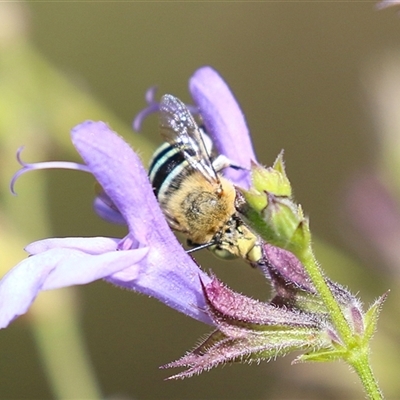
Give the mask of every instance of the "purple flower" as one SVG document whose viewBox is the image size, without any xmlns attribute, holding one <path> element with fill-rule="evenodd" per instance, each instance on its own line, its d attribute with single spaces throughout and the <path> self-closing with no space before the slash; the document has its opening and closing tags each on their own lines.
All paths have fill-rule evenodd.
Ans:
<svg viewBox="0 0 400 400">
<path fill-rule="evenodd" d="M 103 123 L 87 121 L 72 130 L 72 141 L 86 164 L 62 162 L 27 164 L 22 161 L 18 151 L 18 159 L 23 168 L 14 175 L 11 185 L 12 191 L 16 179 L 24 172 L 35 169 L 60 168 L 75 169 L 92 173 L 104 191 L 95 199 L 94 208 L 100 216 L 111 222 L 128 225 L 129 233 L 124 239 L 99 237 L 95 238 L 54 238 L 31 243 L 26 249 L 31 256 L 9 271 L 0 282 L 0 328 L 5 327 L 15 318 L 26 312 L 40 291 L 87 283 L 102 278 L 117 285 L 155 297 L 169 306 L 201 321 L 212 323 L 205 311 L 205 301 L 201 283 L 206 284 L 210 279 L 185 252 L 169 228 L 154 196 L 145 171 L 138 157 L 127 144 Z M 207 130 L 215 142 L 217 150 L 228 157 L 237 165 L 248 168 L 255 157 L 243 115 L 232 94 L 222 78 L 210 67 L 202 67 L 190 79 L 190 90 L 204 120 Z M 149 106 L 136 117 L 134 126 L 138 128 L 143 118 L 158 109 L 158 104 L 154 102 L 155 88 L 151 88 L 145 96 Z M 248 185 L 248 171 L 226 171 L 226 175 L 237 184 Z"/>
<path fill-rule="evenodd" d="M 0 282 L 0 327 L 5 327 L 18 316 L 25 313 L 40 291 L 87 283 L 100 279 L 104 279 L 116 285 L 146 294 L 156 298 L 173 308 L 203 322 L 212 323 L 205 311 L 205 301 L 200 281 L 209 283 L 210 279 L 185 252 L 169 228 L 154 196 L 145 171 L 138 157 L 127 144 L 104 123 L 87 121 L 73 129 L 71 134 L 73 143 L 85 162 L 85 166 L 71 163 L 70 168 L 83 170 L 92 173 L 125 220 L 130 232 L 124 239 L 100 237 L 90 238 L 58 238 L 43 240 L 30 244 L 26 249 L 31 256 L 9 271 Z M 23 164 L 23 170 L 52 167 L 47 163 L 33 165 Z M 69 165 L 63 163 L 64 169 Z"/>
<path fill-rule="evenodd" d="M 264 243 L 261 259 L 256 262 L 266 277 L 271 281 L 275 291 L 272 301 L 262 303 L 232 291 L 215 278 L 205 274 L 179 244 L 168 225 L 154 195 L 146 172 L 139 158 L 127 144 L 103 122 L 87 121 L 74 128 L 71 134 L 73 143 L 85 164 L 62 162 L 24 163 L 17 152 L 22 169 L 16 173 L 11 182 L 12 192 L 16 179 L 25 172 L 36 169 L 67 168 L 91 173 L 102 188 L 93 205 L 97 213 L 109 221 L 126 225 L 129 233 L 123 238 L 94 237 L 57 238 L 47 239 L 31 243 L 26 249 L 30 256 L 8 272 L 0 282 L 0 328 L 4 328 L 17 317 L 26 312 L 40 291 L 88 283 L 101 278 L 116 285 L 154 297 L 171 307 L 191 317 L 215 326 L 216 330 L 191 352 L 165 367 L 187 367 L 172 378 L 183 378 L 209 369 L 222 363 L 238 361 L 257 362 L 298 350 L 312 352 L 299 357 L 297 361 L 334 359 L 337 355 L 337 344 L 342 345 L 341 338 L 331 320 L 325 304 L 319 296 L 300 261 L 291 252 Z M 249 171 L 255 158 L 245 121 L 237 102 L 221 77 L 211 67 L 202 67 L 190 78 L 189 88 L 197 107 L 190 110 L 199 113 L 219 153 L 227 157 L 234 165 L 244 167 L 239 170 L 227 169 L 224 173 L 234 184 L 248 188 L 250 181 Z M 257 179 L 253 173 L 253 188 L 238 195 L 235 205 L 244 218 L 252 205 L 249 199 L 262 209 L 253 208 L 258 214 L 250 213 L 250 217 L 256 216 L 260 235 L 266 240 L 284 237 L 284 248 L 290 250 L 286 243 L 295 244 L 294 249 L 309 250 L 310 240 L 308 224 L 301 210 L 292 202 L 290 184 L 285 175 L 283 161 L 280 155 L 273 167 L 264 172 L 271 180 Z M 372 334 L 371 324 L 365 324 L 360 303 L 346 290 L 328 280 L 329 287 L 352 328 L 358 334 Z M 159 109 L 159 104 L 154 101 L 155 89 L 151 88 L 145 96 L 149 106 L 138 115 L 134 122 L 135 129 L 139 127 L 143 118 Z M 383 296 L 368 313 L 375 317 L 383 301 Z"/>
</svg>

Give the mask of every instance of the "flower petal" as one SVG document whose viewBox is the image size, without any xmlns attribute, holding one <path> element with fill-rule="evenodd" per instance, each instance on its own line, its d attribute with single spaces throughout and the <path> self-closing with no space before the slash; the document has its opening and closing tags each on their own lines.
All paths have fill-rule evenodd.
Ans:
<svg viewBox="0 0 400 400">
<path fill-rule="evenodd" d="M 127 225 L 125 220 L 118 210 L 114 209 L 114 207 L 110 206 L 109 203 L 111 201 L 105 193 L 102 193 L 96 197 L 93 203 L 93 207 L 96 213 L 103 219 L 111 223 L 122 225 Z"/>
<path fill-rule="evenodd" d="M 147 254 L 147 247 L 140 250 L 146 250 L 146 257 L 141 257 L 139 250 L 115 251 L 122 240 L 104 237 L 84 238 L 70 238 L 54 238 L 42 240 L 29 244 L 25 249 L 33 256 L 22 262 L 23 266 L 18 268 L 15 273 L 18 278 L 13 279 L 14 284 L 20 281 L 29 282 L 31 270 L 29 266 L 32 261 L 37 266 L 36 272 L 31 272 L 40 282 L 27 285 L 33 286 L 33 292 L 76 284 L 83 284 L 102 278 L 116 285 L 148 295 L 189 316 L 206 323 L 211 324 L 211 320 L 204 312 L 206 306 L 200 279 L 209 283 L 209 278 L 184 251 L 179 244 L 169 246 L 167 240 L 166 245 L 155 242 Z M 120 267 L 103 265 L 95 258 L 85 258 L 82 262 L 84 266 L 80 265 L 80 258 L 86 255 L 105 255 L 112 254 L 99 260 L 105 263 L 114 262 L 114 258 L 122 262 L 127 254 L 128 262 Z M 58 257 L 62 257 L 64 251 L 70 259 L 71 263 L 59 264 Z M 28 303 L 24 312 L 36 296 L 35 294 Z M 25 286 L 22 289 L 24 293 L 29 293 Z M 23 297 L 18 294 L 14 297 L 21 298 L 24 303 Z M 39 280 L 44 274 L 43 283 Z M 48 262 L 50 271 L 46 272 Z M 135 255 L 136 259 L 131 256 L 132 251 Z M 0 300 L 2 291 L 0 282 Z M 52 270 L 55 263 L 57 270 Z M 40 269 L 39 265 L 43 266 L 44 270 Z M 47 278 L 47 273 L 53 274 Z"/>
<path fill-rule="evenodd" d="M 250 161 L 256 159 L 247 126 L 243 115 L 238 104 L 230 90 L 218 73 L 210 67 L 202 67 L 196 71 L 189 81 L 189 88 L 195 102 L 199 108 L 208 132 L 212 138 L 219 153 L 224 155 L 234 162 L 234 164 L 250 170 Z M 224 174 L 227 178 L 232 180 L 236 184 L 246 187 L 249 187 L 249 176 L 248 171 L 227 169 Z"/>
<path fill-rule="evenodd" d="M 201 270 L 191 258 L 181 247 L 181 252 L 174 257 L 174 253 L 167 257 L 165 251 L 160 252 L 158 249 L 151 248 L 147 257 L 141 262 L 139 269 L 131 268 L 118 272 L 106 279 L 112 283 L 147 295 L 156 298 L 168 306 L 193 318 L 208 324 L 212 324 L 211 320 L 206 313 L 206 303 L 201 284 L 201 281 L 209 283 L 210 277 Z"/>
<path fill-rule="evenodd" d="M 33 255 L 44 252 L 51 249 L 58 248 L 73 249 L 82 251 L 82 252 L 94 255 L 117 250 L 120 239 L 109 238 L 105 237 L 69 237 L 67 238 L 53 238 L 36 241 L 28 245 L 25 249 L 30 255 Z"/>
<path fill-rule="evenodd" d="M 17 317 L 25 313 L 41 290 L 47 290 L 88 283 L 105 277 L 138 263 L 148 252 L 147 248 L 119 252 L 115 251 L 99 255 L 90 255 L 79 250 L 58 248 L 54 248 L 24 260 L 6 274 L 0 282 L 0 328 L 4 328 Z"/>
<path fill-rule="evenodd" d="M 146 173 L 138 157 L 128 145 L 104 123 L 87 121 L 72 130 L 72 139 L 75 146 L 108 196 L 126 220 L 129 228 L 130 236 L 125 239 L 126 243 L 139 241 L 143 245 L 151 247 L 149 253 L 138 268 L 134 267 L 118 272 L 109 280 L 118 285 L 153 296 L 169 306 L 195 318 L 210 323 L 210 319 L 200 310 L 206 305 L 200 283 L 200 277 L 204 282 L 209 282 L 209 277 L 199 269 L 192 259 L 184 250 L 168 226 L 155 197 Z M 131 246 L 119 246 L 124 249 Z"/>
<path fill-rule="evenodd" d="M 152 231 L 157 230 L 165 231 L 169 229 L 155 197 L 146 173 L 139 158 L 125 142 L 103 122 L 86 121 L 73 129 L 71 134 L 74 145 L 106 193 L 123 216 L 127 223 L 130 231 L 141 244 L 147 244 Z"/>
</svg>

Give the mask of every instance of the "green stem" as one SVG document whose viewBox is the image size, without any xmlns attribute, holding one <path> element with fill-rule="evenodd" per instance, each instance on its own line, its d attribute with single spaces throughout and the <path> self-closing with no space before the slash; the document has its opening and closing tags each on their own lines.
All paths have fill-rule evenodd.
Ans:
<svg viewBox="0 0 400 400">
<path fill-rule="evenodd" d="M 328 286 L 320 268 L 310 247 L 301 254 L 296 254 L 303 265 L 313 284 L 330 315 L 332 321 L 345 344 L 350 345 L 352 341 L 353 333 L 346 319 L 345 318 L 341 309 Z"/>
<path fill-rule="evenodd" d="M 358 375 L 361 381 L 365 391 L 371 400 L 383 400 L 383 395 L 373 374 L 370 364 L 368 354 L 362 354 L 361 356 L 346 360 L 352 367 Z"/>
<path fill-rule="evenodd" d="M 361 341 L 355 336 L 349 324 L 345 318 L 341 309 L 328 286 L 325 279 L 312 251 L 310 245 L 306 251 L 298 256 L 325 306 L 329 313 L 331 320 L 336 328 L 345 346 L 346 350 L 344 360 L 351 365 L 358 375 L 366 393 L 371 400 L 383 399 L 382 393 L 373 374 L 369 361 L 368 353 L 362 351 L 362 348 L 367 349 L 368 344 Z"/>
</svg>

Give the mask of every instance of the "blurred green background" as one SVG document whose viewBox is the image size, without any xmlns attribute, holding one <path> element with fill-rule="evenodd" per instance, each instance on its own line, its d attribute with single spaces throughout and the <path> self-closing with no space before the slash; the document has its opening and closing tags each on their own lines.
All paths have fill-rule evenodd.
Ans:
<svg viewBox="0 0 400 400">
<path fill-rule="evenodd" d="M 0 4 L 0 206 L 0 270 L 3 274 L 25 256 L 21 248 L 31 241 L 49 236 L 124 236 L 124 229 L 103 222 L 92 213 L 93 181 L 89 176 L 68 171 L 33 172 L 19 179 L 16 186 L 18 197 L 12 197 L 7 188 L 11 176 L 18 168 L 14 153 L 21 144 L 26 146 L 22 156 L 25 161 L 58 160 L 80 160 L 69 141 L 69 129 L 86 118 L 106 120 L 147 159 L 160 140 L 156 118 L 146 119 L 141 136 L 131 132 L 130 125 L 135 114 L 145 106 L 144 92 L 156 83 L 160 94 L 171 93 L 190 103 L 187 80 L 199 66 L 210 65 L 220 72 L 239 101 L 251 131 L 259 161 L 270 166 L 281 149 L 285 149 L 286 168 L 297 198 L 310 218 L 319 257 L 328 275 L 357 293 L 366 304 L 391 288 L 373 345 L 373 368 L 388 398 L 400 398 L 397 361 L 400 354 L 398 315 L 400 256 L 397 271 L 376 251 L 354 235 L 345 212 L 345 195 L 350 181 L 359 170 L 380 170 L 391 188 L 397 186 L 398 172 L 392 167 L 400 157 L 400 150 L 384 143 L 396 154 L 385 155 L 381 131 L 386 129 L 376 103 L 382 77 L 400 69 L 396 58 L 400 52 L 400 19 L 394 8 L 377 12 L 373 2 L 297 2 L 265 3 L 85 2 Z M 344 364 L 291 365 L 294 355 L 267 364 L 221 367 L 188 380 L 173 382 L 163 381 L 171 372 L 157 367 L 184 355 L 209 328 L 180 314 L 151 299 L 99 282 L 71 290 L 41 295 L 34 310 L 0 333 L 0 399 L 90 398 L 129 399 L 218 399 L 359 398 L 363 396 L 357 377 Z M 238 262 L 221 262 L 206 253 L 197 255 L 204 269 L 211 269 L 234 289 L 260 299 L 268 299 L 270 289 L 259 273 Z M 77 312 L 83 341 L 85 370 L 82 381 L 94 381 L 92 389 L 68 376 L 80 370 L 78 357 L 64 347 L 62 324 L 68 325 Z M 42 346 L 51 343 L 59 353 L 54 365 L 45 358 Z M 65 380 L 66 392 L 56 388 L 50 370 L 60 371 Z M 49 335 L 43 334 L 49 326 L 59 330 Z M 396 108 L 396 97 L 391 104 Z"/>
</svg>

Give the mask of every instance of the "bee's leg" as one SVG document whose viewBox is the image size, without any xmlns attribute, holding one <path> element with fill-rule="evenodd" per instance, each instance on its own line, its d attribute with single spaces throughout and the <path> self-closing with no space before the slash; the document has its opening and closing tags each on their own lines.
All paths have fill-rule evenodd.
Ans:
<svg viewBox="0 0 400 400">
<path fill-rule="evenodd" d="M 180 224 L 170 213 L 166 212 L 164 212 L 165 217 L 170 228 L 176 231 L 184 233 L 188 233 L 187 232 Z"/>
<path fill-rule="evenodd" d="M 226 168 L 232 168 L 238 170 L 247 170 L 247 168 L 234 164 L 234 162 L 224 155 L 220 155 L 215 158 L 215 159 L 212 164 L 216 172 L 219 172 Z"/>
</svg>

